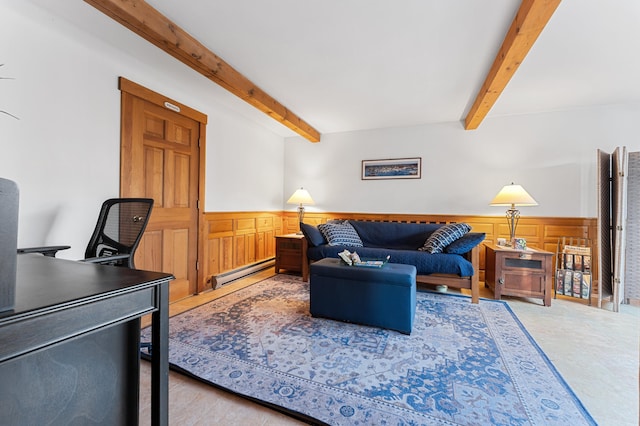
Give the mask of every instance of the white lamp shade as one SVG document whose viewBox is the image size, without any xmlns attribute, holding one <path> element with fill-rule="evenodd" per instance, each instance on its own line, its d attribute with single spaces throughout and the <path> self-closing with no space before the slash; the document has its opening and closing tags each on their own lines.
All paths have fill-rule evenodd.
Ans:
<svg viewBox="0 0 640 426">
<path fill-rule="evenodd" d="M 492 206 L 537 206 L 538 204 L 528 192 L 520 185 L 514 184 L 504 186 L 494 198 L 490 204 Z"/>
<path fill-rule="evenodd" d="M 311 205 L 315 204 L 308 191 L 302 188 L 298 188 L 293 194 L 287 201 L 288 204 L 297 204 L 302 205 L 304 204 Z"/>
</svg>

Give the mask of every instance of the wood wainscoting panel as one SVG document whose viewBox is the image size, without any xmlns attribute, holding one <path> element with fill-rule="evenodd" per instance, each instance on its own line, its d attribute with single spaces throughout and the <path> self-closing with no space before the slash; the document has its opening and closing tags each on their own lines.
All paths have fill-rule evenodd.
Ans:
<svg viewBox="0 0 640 426">
<path fill-rule="evenodd" d="M 260 232 L 256 234 L 256 258 L 260 259 L 268 257 L 267 256 L 266 243 L 266 239 L 265 232 Z"/>
<path fill-rule="evenodd" d="M 220 264 L 222 268 L 221 271 L 225 271 L 233 269 L 233 237 L 224 237 L 220 239 L 220 244 L 221 260 Z"/>
<path fill-rule="evenodd" d="M 220 233 L 227 233 L 232 236 L 234 223 L 233 219 L 212 219 L 207 221 L 209 232 L 209 234 L 217 234 L 218 237 Z"/>
<path fill-rule="evenodd" d="M 206 244 L 208 248 L 206 267 L 206 276 L 216 275 L 223 271 L 233 269 L 233 237 L 229 236 L 221 236 L 223 237 L 209 238 Z M 207 284 L 210 286 L 210 280 L 207 280 Z"/>
<path fill-rule="evenodd" d="M 246 246 L 245 253 L 246 263 L 252 264 L 256 262 L 256 235 L 254 234 L 246 234 L 245 237 L 245 248 Z"/>
<path fill-rule="evenodd" d="M 206 249 L 203 274 L 207 279 L 208 289 L 217 282 L 216 276 L 229 274 L 275 259 L 275 236 L 298 232 L 299 228 L 297 212 L 288 211 L 276 212 L 205 212 Z M 472 226 L 472 231 L 486 233 L 486 243 L 496 243 L 498 238 L 509 238 L 509 229 L 505 216 L 436 215 L 320 212 L 306 212 L 304 222 L 316 226 L 329 220 L 340 219 L 448 224 L 465 222 Z M 597 249 L 596 244 L 596 218 L 533 217 L 525 216 L 520 218 L 517 230 L 517 236 L 526 239 L 529 246 L 556 253 L 558 241 L 563 236 L 587 238 L 592 239 L 595 259 Z M 479 279 L 484 282 L 485 258 L 485 250 L 480 250 L 479 269 Z M 597 281 L 596 263 L 594 263 L 593 280 Z"/>
<path fill-rule="evenodd" d="M 246 238 L 244 234 L 234 236 L 234 247 L 233 252 L 234 256 L 233 269 L 238 268 L 248 263 L 246 253 L 247 248 L 245 242 L 246 242 Z"/>
<path fill-rule="evenodd" d="M 206 270 L 202 272 L 206 278 L 207 289 L 211 289 L 217 281 L 216 277 L 222 274 L 226 274 L 273 259 L 275 255 L 275 235 L 281 233 L 282 227 L 282 211 L 275 212 L 206 212 L 204 218 L 208 232 L 205 236 L 206 240 L 206 259 L 203 265 Z"/>
<path fill-rule="evenodd" d="M 274 217 L 270 216 L 268 217 L 260 217 L 255 219 L 256 228 L 259 230 L 273 230 L 274 228 Z"/>
<path fill-rule="evenodd" d="M 207 272 L 205 275 L 207 277 L 215 276 L 219 273 L 221 269 L 220 264 L 220 244 L 219 239 L 208 239 L 205 245 L 205 263 L 204 267 Z M 211 288 L 211 280 L 209 277 L 206 281 L 206 287 Z"/>
<path fill-rule="evenodd" d="M 256 229 L 256 222 L 255 218 L 240 218 L 235 221 L 235 230 L 237 234 L 241 233 L 245 234 L 250 233 L 255 233 Z"/>
<path fill-rule="evenodd" d="M 588 223 L 583 225 L 575 225 L 571 226 L 557 225 L 545 225 L 544 228 L 545 238 L 557 238 L 566 237 L 589 238 L 589 227 Z"/>
<path fill-rule="evenodd" d="M 425 223 L 439 223 L 443 224 L 464 222 L 470 224 L 473 232 L 482 232 L 486 234 L 486 242 L 495 244 L 498 238 L 509 238 L 509 227 L 505 216 L 486 216 L 411 214 L 348 213 L 324 212 L 305 212 L 304 222 L 312 225 L 316 225 L 335 219 L 344 219 L 374 221 L 414 222 Z M 527 240 L 527 245 L 555 253 L 558 246 L 558 240 L 564 236 L 587 238 L 592 240 L 593 259 L 597 258 L 597 222 L 596 218 L 535 217 L 523 216 L 519 221 L 516 231 L 516 236 Z M 296 212 L 285 211 L 282 218 L 283 228 L 289 233 L 298 231 L 298 218 Z M 480 281 L 484 281 L 485 257 L 485 250 L 481 250 L 479 264 L 480 269 L 479 276 Z M 594 289 L 596 289 L 598 275 L 597 262 L 594 262 L 592 274 L 594 278 Z"/>
<path fill-rule="evenodd" d="M 524 238 L 528 244 L 533 245 L 540 241 L 540 230 L 538 224 L 532 223 L 522 223 L 522 222 L 517 225 L 516 232 L 516 238 Z M 509 226 L 505 218 L 503 223 L 498 224 L 498 237 L 506 238 L 508 241 L 510 237 L 510 231 Z"/>
</svg>

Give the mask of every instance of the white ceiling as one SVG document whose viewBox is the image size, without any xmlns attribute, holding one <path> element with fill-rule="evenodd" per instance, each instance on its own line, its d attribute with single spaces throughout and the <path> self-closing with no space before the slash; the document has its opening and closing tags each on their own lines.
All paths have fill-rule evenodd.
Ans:
<svg viewBox="0 0 640 426">
<path fill-rule="evenodd" d="M 520 4 L 518 0 L 146 0 L 152 5 L 265 91 L 322 133 L 328 133 L 462 120 L 473 102 Z M 563 0 L 515 75 L 489 113 L 489 117 L 640 101 L 640 0 Z M 283 136 L 293 136 L 293 132 L 281 125 L 270 123 L 270 127 Z M 32 0 L 58 14 L 64 8 L 50 6 L 41 0 Z M 255 119 L 273 122 L 265 115 L 248 112 Z"/>
<path fill-rule="evenodd" d="M 199 0 L 149 0 L 148 2 L 190 33 L 260 87 L 323 133 L 462 120 L 479 90 L 520 4 L 520 0 L 315 0 L 245 0 L 223 1 Z M 640 0 L 563 0 L 538 40 L 488 116 L 518 114 L 640 100 Z"/>
</svg>

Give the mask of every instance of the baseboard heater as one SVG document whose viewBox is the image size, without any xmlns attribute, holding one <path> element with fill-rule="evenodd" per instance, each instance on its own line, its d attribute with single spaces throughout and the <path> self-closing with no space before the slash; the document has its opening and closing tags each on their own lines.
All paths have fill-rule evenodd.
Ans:
<svg viewBox="0 0 640 426">
<path fill-rule="evenodd" d="M 227 272 L 212 277 L 213 285 L 213 289 L 217 289 L 235 280 L 242 278 L 259 271 L 265 269 L 275 266 L 275 258 L 271 258 Z"/>
</svg>

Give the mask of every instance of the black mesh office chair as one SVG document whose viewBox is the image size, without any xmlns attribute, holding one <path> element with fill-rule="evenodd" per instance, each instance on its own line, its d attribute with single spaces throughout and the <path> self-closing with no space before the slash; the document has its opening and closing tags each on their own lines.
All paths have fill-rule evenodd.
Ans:
<svg viewBox="0 0 640 426">
<path fill-rule="evenodd" d="M 149 220 L 153 204 L 153 199 L 141 198 L 118 198 L 106 200 L 102 205 L 96 226 L 85 251 L 85 262 L 115 265 L 124 267 L 135 268 L 134 261 L 135 252 Z M 47 247 L 39 247 L 18 249 L 18 254 L 31 253 L 40 253 L 47 256 L 54 257 L 58 251 L 70 248 L 70 246 L 49 246 Z"/>
</svg>

